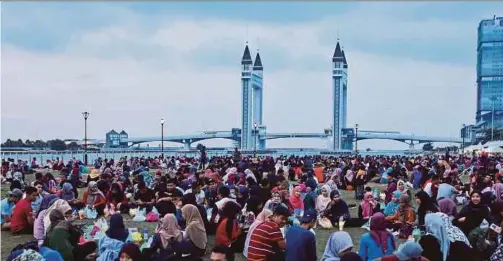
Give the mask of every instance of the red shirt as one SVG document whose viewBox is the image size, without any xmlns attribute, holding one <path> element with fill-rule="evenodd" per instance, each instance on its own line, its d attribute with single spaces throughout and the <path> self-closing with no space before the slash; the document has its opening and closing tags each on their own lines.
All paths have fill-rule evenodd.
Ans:
<svg viewBox="0 0 503 261">
<path fill-rule="evenodd" d="M 284 240 L 283 236 L 278 225 L 271 221 L 266 221 L 255 228 L 251 236 L 248 251 L 248 261 L 265 261 L 269 255 L 275 254 L 274 247 L 278 247 L 278 242 Z"/>
<path fill-rule="evenodd" d="M 21 200 L 16 204 L 12 214 L 11 223 L 11 230 L 12 232 L 16 232 L 20 231 L 29 226 L 28 218 L 33 215 L 32 214 L 31 202 L 27 199 L 26 198 Z"/>
<path fill-rule="evenodd" d="M 231 236 L 233 238 L 229 238 L 227 232 L 226 227 L 228 218 L 224 218 L 220 223 L 217 228 L 216 232 L 216 236 L 215 245 L 218 246 L 224 246 L 229 247 L 232 243 L 233 241 L 237 240 L 241 232 L 239 229 L 238 224 L 236 220 L 234 220 L 233 225 Z"/>
</svg>

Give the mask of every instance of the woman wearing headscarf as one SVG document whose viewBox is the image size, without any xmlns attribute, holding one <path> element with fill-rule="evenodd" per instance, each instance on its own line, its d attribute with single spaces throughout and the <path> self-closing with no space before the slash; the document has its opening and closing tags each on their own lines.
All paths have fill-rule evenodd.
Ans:
<svg viewBox="0 0 503 261">
<path fill-rule="evenodd" d="M 106 199 L 104 195 L 99 189 L 96 182 L 94 181 L 90 181 L 88 185 L 88 188 L 84 191 L 83 195 L 83 199 L 82 203 L 83 203 L 88 207 L 91 209 L 96 209 L 99 215 L 102 215 L 106 203 Z"/>
<path fill-rule="evenodd" d="M 178 222 L 174 214 L 166 214 L 162 219 L 155 232 L 152 243 L 149 250 L 152 252 L 151 259 L 156 261 L 160 261 L 177 260 L 177 258 L 181 258 L 181 255 L 177 255 L 179 244 L 183 239 L 183 235 L 178 225 Z"/>
<path fill-rule="evenodd" d="M 123 245 L 119 254 L 119 261 L 140 261 L 145 260 L 142 258 L 142 254 L 139 248 L 136 244 L 132 243 L 128 243 Z"/>
<path fill-rule="evenodd" d="M 393 235 L 386 229 L 386 219 L 382 213 L 377 213 L 372 216 L 370 223 L 370 232 L 366 233 L 361 236 L 359 253 L 364 261 L 375 260 L 373 259 L 392 254 L 395 249 L 396 249 Z"/>
<path fill-rule="evenodd" d="M 482 204 L 481 199 L 481 195 L 479 191 L 475 190 L 470 195 L 470 201 L 468 205 L 464 206 L 457 216 L 453 221 L 453 224 L 458 227 L 467 235 L 475 228 L 480 226 L 480 225 L 484 219 L 491 223 L 492 219 L 489 209 L 486 205 Z"/>
<path fill-rule="evenodd" d="M 400 205 L 399 201 L 402 194 L 400 191 L 396 191 L 392 193 L 393 195 L 391 199 L 392 200 L 388 202 L 384 210 L 383 214 L 386 216 L 390 216 L 394 215 L 397 211 Z"/>
<path fill-rule="evenodd" d="M 432 213 L 425 216 L 426 235 L 422 236 L 419 242 L 423 249 L 423 256 L 432 261 L 447 261 L 470 260 L 474 260 L 473 251 L 467 242 L 466 236 L 461 233 L 453 226 L 451 226 L 448 218 L 444 213 Z"/>
<path fill-rule="evenodd" d="M 87 256 L 95 251 L 97 246 L 95 242 L 91 241 L 81 245 L 77 245 L 81 232 L 72 226 L 70 221 L 65 220 L 65 217 L 63 213 L 57 209 L 49 211 L 50 226 L 48 228 L 46 237 L 43 245 L 49 248 L 59 252 L 65 261 L 77 261 L 84 260 Z"/>
<path fill-rule="evenodd" d="M 343 257 L 349 253 L 351 253 L 351 251 L 354 246 L 351 237 L 348 232 L 342 231 L 338 231 L 331 234 L 327 242 L 325 250 L 323 255 L 321 259 L 323 261 L 340 261 L 342 257 Z"/>
<path fill-rule="evenodd" d="M 420 227 L 424 226 L 424 221 L 425 215 L 431 213 L 435 213 L 439 211 L 438 207 L 434 204 L 434 202 L 428 194 L 422 190 L 416 194 L 416 203 L 420 205 L 417 212 L 418 216 L 418 223 Z"/>
<path fill-rule="evenodd" d="M 346 203 L 341 197 L 339 192 L 340 191 L 336 190 L 335 191 L 331 191 L 330 196 L 332 200 L 327 207 L 322 216 L 325 216 L 329 218 L 333 226 L 335 226 L 341 221 L 347 221 L 351 218 L 348 205 Z"/>
<path fill-rule="evenodd" d="M 39 240 L 39 242 L 43 240 L 45 236 L 45 229 L 43 219 L 44 221 L 45 214 L 47 209 L 52 206 L 57 199 L 59 199 L 56 195 L 52 194 L 47 194 L 49 195 L 44 196 L 39 209 L 35 217 L 34 226 L 34 238 L 38 240 Z"/>
<path fill-rule="evenodd" d="M 395 180 L 393 180 L 389 183 L 388 184 L 386 192 L 386 196 L 385 203 L 387 203 L 391 201 L 393 194 L 397 189 L 397 185 Z"/>
<path fill-rule="evenodd" d="M 246 237 L 243 253 L 244 257 L 248 257 L 248 249 L 251 237 L 252 234 L 256 227 L 267 220 L 267 219 L 273 215 L 273 213 L 271 210 L 264 208 L 260 214 L 257 217 L 255 221 L 250 227 L 248 233 Z"/>
<path fill-rule="evenodd" d="M 129 235 L 128 229 L 125 227 L 122 215 L 117 213 L 117 214 L 112 215 L 110 219 L 110 226 L 108 230 L 106 231 L 106 235 L 111 238 L 114 239 L 124 242 L 125 242 Z"/>
<path fill-rule="evenodd" d="M 366 223 L 374 213 L 379 212 L 380 208 L 379 204 L 373 198 L 372 192 L 366 192 L 364 195 L 363 201 L 361 203 L 359 207 L 359 212 L 358 210 L 359 217 L 362 222 L 362 223 Z"/>
<path fill-rule="evenodd" d="M 186 223 L 186 233 L 184 237 L 186 241 L 183 248 L 183 254 L 187 253 L 191 255 L 198 256 L 203 256 L 207 245 L 207 239 L 203 221 L 201 216 L 197 208 L 193 205 L 188 205 L 182 206 L 181 213 L 182 211 L 182 216 Z"/>
<path fill-rule="evenodd" d="M 330 196 L 331 194 L 331 190 L 329 186 L 327 185 L 323 185 L 321 189 L 321 194 L 319 195 L 318 196 L 316 200 L 316 210 L 318 214 L 318 216 L 321 216 L 325 211 L 330 202 L 332 201 Z"/>
<path fill-rule="evenodd" d="M 402 180 L 398 180 L 397 185 L 397 190 L 394 191 L 398 191 L 402 193 L 402 194 L 406 194 L 410 197 L 411 192 L 407 189 L 406 190 L 406 185 L 404 181 Z"/>
<path fill-rule="evenodd" d="M 111 185 L 111 189 L 107 192 L 106 199 L 106 204 L 109 204 L 109 207 L 121 212 L 122 213 L 128 213 L 129 209 L 128 200 L 124 192 L 121 184 L 116 182 Z"/>
<path fill-rule="evenodd" d="M 392 255 L 386 256 L 376 260 L 377 261 L 430 261 L 422 256 L 423 249 L 419 243 L 407 241 L 400 246 L 398 250 L 393 253 Z"/>
<path fill-rule="evenodd" d="M 72 209 L 70 205 L 64 200 L 60 199 L 57 199 L 46 211 L 43 218 L 44 233 L 47 238 L 47 231 L 48 229 L 51 225 L 50 214 L 53 210 L 57 210 L 63 214 L 63 215 L 68 217 L 72 215 Z"/>
<path fill-rule="evenodd" d="M 238 190 L 237 199 L 236 198 L 237 203 L 238 203 L 243 207 L 244 207 L 249 197 L 249 193 L 248 188 L 244 187 L 240 187 Z"/>
<path fill-rule="evenodd" d="M 294 210 L 294 216 L 298 218 L 299 218 L 302 212 L 303 210 L 304 212 L 304 202 L 301 196 L 301 188 L 300 186 L 296 186 L 292 191 L 292 192 L 290 196 L 289 201 L 291 205 Z"/>
<path fill-rule="evenodd" d="M 400 232 L 399 238 L 407 238 L 412 232 L 412 225 L 416 219 L 416 215 L 415 211 L 411 205 L 410 197 L 406 194 L 402 194 L 400 198 L 400 206 L 395 214 L 391 216 L 386 217 L 387 221 L 391 222 L 391 227 L 395 230 L 401 231 Z"/>
</svg>

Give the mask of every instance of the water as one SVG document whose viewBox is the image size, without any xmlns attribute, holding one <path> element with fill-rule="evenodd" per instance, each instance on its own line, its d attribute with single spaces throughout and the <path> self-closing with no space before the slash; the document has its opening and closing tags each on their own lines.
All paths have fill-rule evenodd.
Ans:
<svg viewBox="0 0 503 261">
<path fill-rule="evenodd" d="M 11 158 L 17 160 L 31 161 L 32 157 L 36 157 L 38 162 L 45 162 L 48 160 L 55 160 L 58 158 L 67 161 L 72 158 L 83 160 L 83 151 L 70 152 L 44 151 L 1 151 L 1 159 Z M 334 152 L 325 150 L 313 149 L 285 149 L 280 148 L 276 149 L 270 149 L 262 151 L 257 151 L 256 155 L 263 156 L 267 155 L 275 157 L 284 156 L 303 156 L 307 155 L 314 156 L 316 155 L 331 156 L 349 155 L 355 153 L 351 151 L 339 152 Z M 88 152 L 88 162 L 92 162 L 99 157 L 104 158 L 117 160 L 124 156 L 133 157 L 155 157 L 161 155 L 160 151 L 125 150 L 124 150 L 116 150 L 112 151 L 98 151 Z M 381 150 L 377 151 L 363 151 L 358 153 L 362 155 L 383 155 L 388 156 L 401 155 L 411 155 L 408 151 L 400 150 Z M 176 150 L 174 151 L 165 151 L 164 155 L 168 157 L 175 156 L 200 157 L 199 151 Z M 208 157 L 219 156 L 230 156 L 233 152 L 232 148 L 224 150 L 211 150 L 207 151 Z M 253 155 L 255 151 L 242 151 L 242 155 Z M 417 152 L 413 155 L 421 153 Z"/>
</svg>

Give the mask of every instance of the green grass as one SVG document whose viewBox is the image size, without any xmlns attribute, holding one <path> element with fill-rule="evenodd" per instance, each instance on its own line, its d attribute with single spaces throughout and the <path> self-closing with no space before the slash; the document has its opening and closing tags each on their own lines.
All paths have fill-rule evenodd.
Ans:
<svg viewBox="0 0 503 261">
<path fill-rule="evenodd" d="M 12 236 L 10 232 L 1 231 L 1 254 L 2 260 L 5 260 L 12 248 L 33 238 L 31 235 L 26 235 Z M 330 234 L 339 230 L 337 229 L 329 229 L 331 230 L 317 228 L 316 230 L 317 250 L 318 258 L 321 258 L 325 249 L 326 243 Z M 156 223 L 139 222 L 132 221 L 129 215 L 125 215 L 125 223 L 127 227 L 136 227 L 139 229 L 147 228 L 151 234 L 153 233 L 156 225 Z M 358 228 L 345 228 L 345 231 L 351 234 L 355 246 L 353 251 L 357 251 L 359 247 L 360 236 L 366 232 L 364 229 Z M 357 203 L 354 198 L 354 192 L 341 191 L 341 194 L 348 204 L 353 204 Z M 215 239 L 214 236 L 209 236 L 208 239 L 207 255 L 205 256 L 205 260 L 209 260 L 209 252 L 213 248 Z M 8 185 L 2 185 L 1 189 L 2 197 L 9 190 Z M 240 254 L 236 254 L 236 261 L 242 261 L 247 260 Z M 352 217 L 357 217 L 357 208 L 350 209 Z M 35 175 L 27 175 L 26 177 L 27 181 L 32 181 Z M 374 184 L 371 186 L 383 189 L 386 186 Z M 82 189 L 79 190 L 79 195 L 82 195 Z"/>
</svg>

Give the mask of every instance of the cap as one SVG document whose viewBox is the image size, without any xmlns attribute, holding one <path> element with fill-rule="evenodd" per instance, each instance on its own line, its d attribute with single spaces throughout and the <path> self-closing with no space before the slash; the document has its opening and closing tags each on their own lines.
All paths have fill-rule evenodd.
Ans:
<svg viewBox="0 0 503 261">
<path fill-rule="evenodd" d="M 18 198 L 22 198 L 23 194 L 23 192 L 19 189 L 16 188 L 6 194 L 9 196 L 13 196 Z"/>
<path fill-rule="evenodd" d="M 298 221 L 305 223 L 311 222 L 315 220 L 317 217 L 317 212 L 313 209 L 307 209 L 309 210 L 305 210 L 303 215 L 301 219 Z"/>
</svg>

